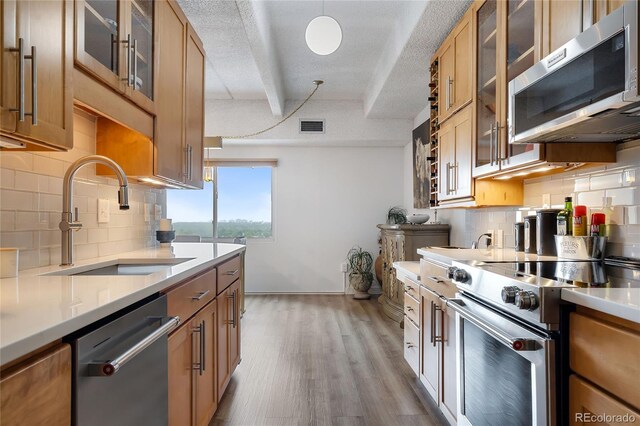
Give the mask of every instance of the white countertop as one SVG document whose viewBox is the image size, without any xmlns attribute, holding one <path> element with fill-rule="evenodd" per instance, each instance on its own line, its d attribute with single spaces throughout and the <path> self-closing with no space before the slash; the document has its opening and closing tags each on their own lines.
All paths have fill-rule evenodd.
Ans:
<svg viewBox="0 0 640 426">
<path fill-rule="evenodd" d="M 563 300 L 635 322 L 640 323 L 640 288 L 563 288 L 561 294 Z M 452 261 L 490 261 L 497 262 L 520 261 L 553 261 L 559 258 L 552 256 L 539 256 L 516 251 L 512 249 L 454 249 L 432 248 L 424 248 L 416 250 L 422 256 L 442 263 L 450 265 Z"/>
<path fill-rule="evenodd" d="M 561 296 L 563 300 L 593 309 L 608 314 L 635 322 L 640 324 L 640 288 L 568 288 L 562 289 Z"/>
<path fill-rule="evenodd" d="M 405 276 L 413 280 L 418 282 L 420 279 L 420 265 L 419 261 L 397 261 L 393 263 L 393 267 L 397 270 L 396 274 L 397 278 L 401 280 Z"/>
<path fill-rule="evenodd" d="M 77 330 L 217 264 L 245 250 L 245 245 L 202 243 L 175 243 L 173 256 L 168 250 L 153 248 L 76 262 L 73 268 L 104 263 L 108 264 L 117 259 L 158 259 L 174 257 L 188 260 L 170 267 L 165 270 L 147 275 L 125 276 L 45 276 L 41 275 L 64 269 L 58 265 L 21 271 L 17 278 L 0 279 L 0 366 L 65 336 Z"/>
</svg>

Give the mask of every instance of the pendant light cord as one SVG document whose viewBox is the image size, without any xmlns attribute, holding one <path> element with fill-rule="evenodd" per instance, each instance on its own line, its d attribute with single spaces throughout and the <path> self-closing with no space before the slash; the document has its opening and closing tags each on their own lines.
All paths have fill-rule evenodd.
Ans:
<svg viewBox="0 0 640 426">
<path fill-rule="evenodd" d="M 313 83 L 316 86 L 313 90 L 303 102 L 296 108 L 290 113 L 282 119 L 273 125 L 265 129 L 252 133 L 244 135 L 238 136 L 221 136 L 221 138 L 226 139 L 242 139 L 251 137 L 259 135 L 269 131 L 280 125 L 291 117 L 303 107 L 311 98 L 315 94 L 318 89 L 320 85 L 324 83 L 322 80 L 314 80 Z"/>
</svg>

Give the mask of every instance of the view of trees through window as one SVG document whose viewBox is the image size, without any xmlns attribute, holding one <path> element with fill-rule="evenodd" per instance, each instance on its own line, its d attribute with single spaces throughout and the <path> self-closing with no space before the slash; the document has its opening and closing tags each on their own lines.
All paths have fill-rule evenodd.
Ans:
<svg viewBox="0 0 640 426">
<path fill-rule="evenodd" d="M 245 237 L 250 238 L 268 238 L 272 236 L 272 193 L 272 167 L 228 167 L 218 166 L 217 171 L 218 204 L 213 203 L 214 183 L 206 182 L 203 190 L 167 190 L 167 217 L 171 218 L 177 235 L 200 236 L 202 241 L 211 241 L 213 237 L 213 226 L 214 208 L 217 208 L 217 238 Z"/>
</svg>

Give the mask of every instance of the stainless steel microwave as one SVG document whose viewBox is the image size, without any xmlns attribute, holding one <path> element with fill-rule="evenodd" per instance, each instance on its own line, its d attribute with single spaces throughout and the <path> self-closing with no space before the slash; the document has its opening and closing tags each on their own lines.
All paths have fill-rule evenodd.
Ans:
<svg viewBox="0 0 640 426">
<path fill-rule="evenodd" d="M 509 83 L 509 93 L 508 126 L 510 143 L 561 142 L 614 142 L 640 138 L 640 97 L 638 87 L 638 48 L 639 43 L 638 20 L 638 0 L 631 0 L 586 30 L 517 77 Z"/>
</svg>

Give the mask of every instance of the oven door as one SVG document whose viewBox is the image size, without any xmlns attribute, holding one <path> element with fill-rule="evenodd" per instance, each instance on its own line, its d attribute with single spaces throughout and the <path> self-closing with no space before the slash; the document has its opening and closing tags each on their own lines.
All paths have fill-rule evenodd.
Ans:
<svg viewBox="0 0 640 426">
<path fill-rule="evenodd" d="M 469 298 L 459 294 L 457 299 L 449 299 L 447 306 L 456 311 L 456 321 L 458 396 L 458 425 L 507 425 L 514 426 L 555 424 L 554 341 L 548 336 L 529 329 Z"/>
</svg>

